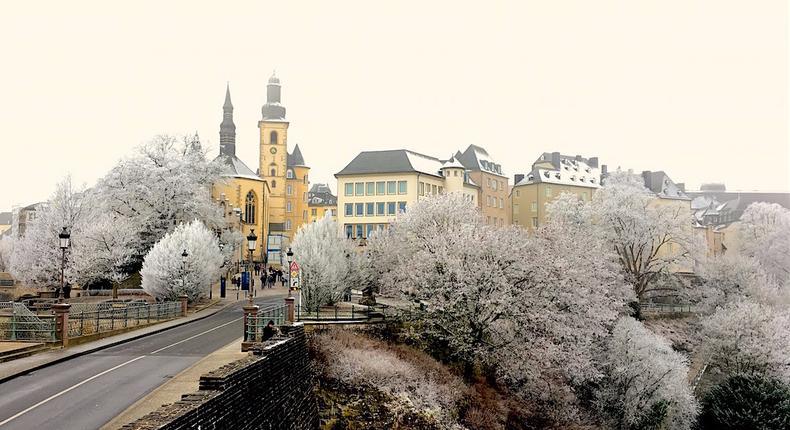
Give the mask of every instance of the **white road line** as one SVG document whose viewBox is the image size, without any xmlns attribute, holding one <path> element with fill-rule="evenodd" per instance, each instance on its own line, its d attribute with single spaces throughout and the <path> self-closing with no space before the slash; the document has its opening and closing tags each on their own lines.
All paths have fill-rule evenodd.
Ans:
<svg viewBox="0 0 790 430">
<path fill-rule="evenodd" d="M 151 355 L 180 344 L 195 338 L 216 330 L 242 319 L 244 317 L 240 317 L 221 325 L 205 331 L 154 351 L 148 354 L 139 356 L 99 373 L 84 380 L 47 398 L 8 418 L 0 422 L 0 427 L 31 411 L 36 408 L 77 388 L 91 381 L 131 363 Z"/>
</svg>

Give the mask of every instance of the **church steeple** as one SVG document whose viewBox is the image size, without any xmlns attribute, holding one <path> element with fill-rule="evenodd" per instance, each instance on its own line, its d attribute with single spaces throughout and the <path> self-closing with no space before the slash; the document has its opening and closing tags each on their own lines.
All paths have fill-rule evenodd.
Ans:
<svg viewBox="0 0 790 430">
<path fill-rule="evenodd" d="M 235 125 L 233 122 L 233 106 L 231 102 L 231 98 L 228 84 L 226 88 L 225 102 L 223 106 L 223 120 L 220 126 L 220 154 L 232 157 L 235 157 Z"/>
<path fill-rule="evenodd" d="M 267 86 L 267 103 L 262 108 L 262 116 L 264 121 L 271 120 L 276 120 L 281 121 L 285 120 L 286 113 L 286 109 L 281 103 L 281 87 L 279 78 L 273 73 L 271 77 L 269 78 Z"/>
</svg>

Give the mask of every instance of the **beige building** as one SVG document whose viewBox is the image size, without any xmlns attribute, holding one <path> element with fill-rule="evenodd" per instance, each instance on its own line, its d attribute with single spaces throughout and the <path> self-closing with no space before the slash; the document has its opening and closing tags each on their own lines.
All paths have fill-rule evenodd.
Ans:
<svg viewBox="0 0 790 430">
<path fill-rule="evenodd" d="M 558 152 L 542 154 L 533 164 L 531 171 L 526 174 L 517 174 L 514 178 L 514 185 L 510 193 L 512 220 L 513 224 L 520 226 L 532 232 L 546 221 L 546 204 L 551 202 L 563 193 L 572 193 L 584 200 L 589 200 L 600 185 L 601 172 L 599 168 L 597 156 L 587 159 L 580 156 L 570 156 L 562 155 Z"/>
<path fill-rule="evenodd" d="M 343 169 L 336 174 L 338 190 L 338 223 L 346 238 L 365 239 L 375 230 L 382 230 L 401 212 L 406 210 L 408 206 L 423 198 L 446 193 L 457 192 L 473 203 L 478 204 L 479 187 L 472 183 L 462 164 L 455 159 L 443 160 L 411 151 L 402 150 L 369 151 L 361 152 Z"/>
<path fill-rule="evenodd" d="M 328 215 L 334 220 L 337 221 L 337 197 L 332 192 L 328 184 L 313 184 L 308 193 L 308 198 L 309 218 L 312 223 Z"/>
<path fill-rule="evenodd" d="M 501 226 L 511 224 L 511 212 L 509 195 L 510 187 L 509 180 L 502 170 L 501 165 L 493 161 L 485 149 L 475 145 L 471 145 L 463 152 L 458 151 L 454 156 L 465 168 L 470 183 L 478 185 L 479 189 L 477 202 L 484 220 L 487 224 Z"/>
<path fill-rule="evenodd" d="M 0 237 L 4 235 L 8 231 L 10 235 L 10 232 L 12 224 L 12 212 L 2 212 L 0 215 Z"/>
</svg>

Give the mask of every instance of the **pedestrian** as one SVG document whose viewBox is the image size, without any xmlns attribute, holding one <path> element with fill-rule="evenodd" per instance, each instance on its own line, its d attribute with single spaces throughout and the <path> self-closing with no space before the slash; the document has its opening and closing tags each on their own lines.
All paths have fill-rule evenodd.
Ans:
<svg viewBox="0 0 790 430">
<path fill-rule="evenodd" d="M 260 274 L 261 288 L 262 289 L 266 288 L 267 282 L 267 276 L 265 272 L 264 272 Z"/>
<path fill-rule="evenodd" d="M 273 337 L 278 334 L 279 334 L 279 331 L 275 325 L 273 320 L 269 320 L 269 321 L 264 329 L 263 333 L 263 337 L 262 340 L 265 341 L 272 338 Z"/>
</svg>

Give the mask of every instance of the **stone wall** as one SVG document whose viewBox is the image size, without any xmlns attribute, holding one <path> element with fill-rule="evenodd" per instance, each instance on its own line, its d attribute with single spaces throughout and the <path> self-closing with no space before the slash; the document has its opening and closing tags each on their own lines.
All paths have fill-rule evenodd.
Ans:
<svg viewBox="0 0 790 430">
<path fill-rule="evenodd" d="M 132 423 L 126 425 L 121 429 L 132 430 L 222 429 L 318 429 L 317 406 L 313 390 L 314 384 L 303 325 L 282 326 L 283 337 L 254 345 L 250 356 L 222 367 L 201 377 L 199 391 L 183 395 L 181 401 L 168 405 Z"/>
</svg>

